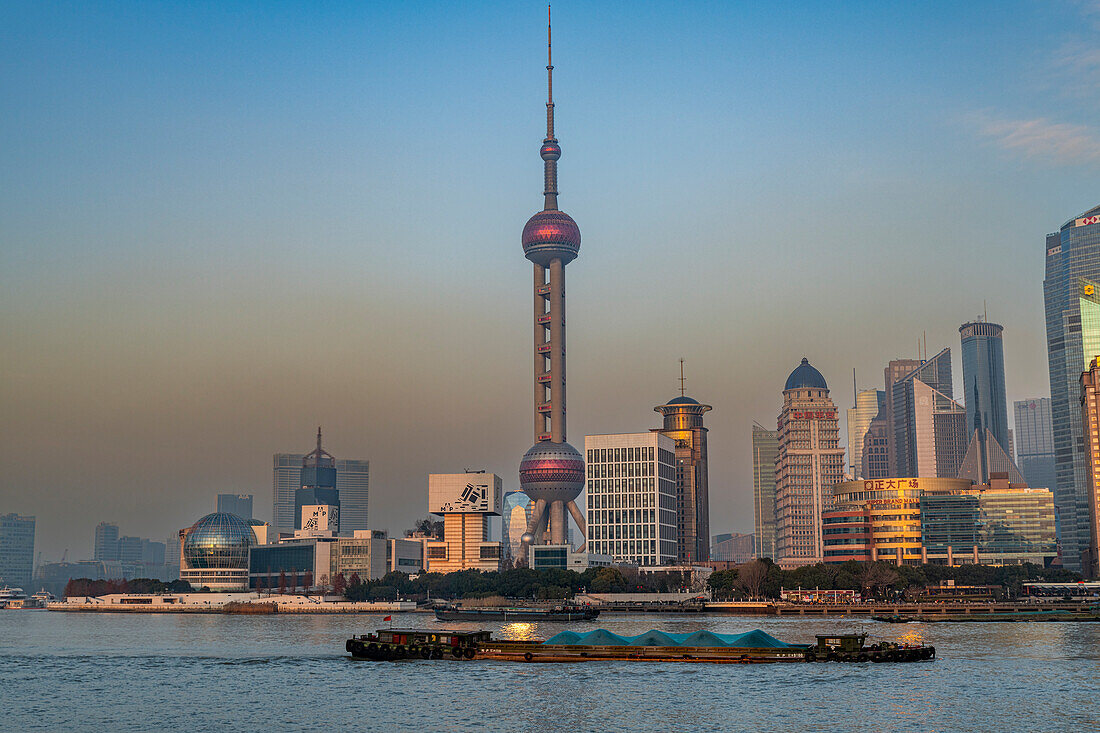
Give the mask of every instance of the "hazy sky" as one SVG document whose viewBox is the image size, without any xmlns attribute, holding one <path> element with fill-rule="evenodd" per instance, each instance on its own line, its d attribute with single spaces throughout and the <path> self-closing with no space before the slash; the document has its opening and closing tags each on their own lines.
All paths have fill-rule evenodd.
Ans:
<svg viewBox="0 0 1100 733">
<path fill-rule="evenodd" d="M 0 512 L 35 514 L 44 560 L 88 557 L 95 523 L 116 520 L 124 533 L 161 539 L 213 509 L 217 492 L 254 493 L 259 517 L 271 518 L 271 454 L 308 450 L 319 423 L 333 455 L 371 460 L 371 525 L 400 532 L 426 511 L 427 474 L 483 467 L 518 489 L 517 462 L 531 443 L 531 273 L 518 241 L 525 220 L 541 207 L 545 82 L 545 5 L 510 0 L 497 3 L 2 3 L 0 20 Z M 750 423 L 775 424 L 785 377 L 804 355 L 827 377 L 840 408 L 850 407 L 854 366 L 861 387 L 879 386 L 888 359 L 913 356 L 923 331 L 931 354 L 950 345 L 959 379 L 958 325 L 983 312 L 1004 325 L 1009 400 L 1048 394 L 1042 297 L 1044 235 L 1100 200 L 1100 3 L 1063 0 L 948 3 L 586 3 L 554 3 L 556 129 L 562 146 L 559 201 L 584 232 L 580 257 L 568 267 L 569 440 L 580 448 L 585 434 L 647 430 L 660 424 L 652 407 L 678 394 L 678 358 L 685 357 L 689 394 L 709 404 L 712 531 L 752 531 Z"/>
</svg>

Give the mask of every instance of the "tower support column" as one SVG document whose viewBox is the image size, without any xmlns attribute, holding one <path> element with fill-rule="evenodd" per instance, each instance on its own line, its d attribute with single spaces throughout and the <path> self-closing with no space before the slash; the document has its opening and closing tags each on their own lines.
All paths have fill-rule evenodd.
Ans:
<svg viewBox="0 0 1100 733">
<path fill-rule="evenodd" d="M 551 259 L 549 270 L 550 303 L 550 349 L 551 395 L 550 428 L 551 440 L 556 443 L 566 442 L 565 414 L 565 331 L 564 317 L 565 309 L 564 278 L 564 267 L 560 258 Z"/>
</svg>

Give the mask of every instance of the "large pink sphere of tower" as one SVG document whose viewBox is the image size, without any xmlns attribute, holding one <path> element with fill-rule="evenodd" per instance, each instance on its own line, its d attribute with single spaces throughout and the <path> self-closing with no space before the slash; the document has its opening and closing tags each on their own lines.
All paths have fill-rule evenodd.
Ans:
<svg viewBox="0 0 1100 733">
<path fill-rule="evenodd" d="M 544 500 L 548 503 L 558 501 L 567 502 L 575 500 L 582 490 L 585 482 L 585 464 L 582 455 L 570 444 L 544 441 L 535 444 L 522 458 L 519 469 L 521 490 L 533 501 Z"/>
<path fill-rule="evenodd" d="M 522 244 L 526 258 L 545 267 L 555 258 L 561 259 L 563 265 L 567 264 L 577 257 L 581 242 L 581 234 L 578 226 L 568 214 L 558 210 L 544 210 L 533 215 L 525 225 L 522 236 Z"/>
</svg>

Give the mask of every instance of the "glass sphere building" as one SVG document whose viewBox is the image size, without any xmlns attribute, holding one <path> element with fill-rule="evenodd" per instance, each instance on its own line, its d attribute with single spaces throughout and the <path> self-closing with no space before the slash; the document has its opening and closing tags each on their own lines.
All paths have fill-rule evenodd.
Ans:
<svg viewBox="0 0 1100 733">
<path fill-rule="evenodd" d="M 181 579 L 190 582 L 193 587 L 228 590 L 246 588 L 248 583 L 249 548 L 256 544 L 256 537 L 247 520 L 236 515 L 227 513 L 212 513 L 203 517 L 182 532 L 181 561 Z"/>
</svg>

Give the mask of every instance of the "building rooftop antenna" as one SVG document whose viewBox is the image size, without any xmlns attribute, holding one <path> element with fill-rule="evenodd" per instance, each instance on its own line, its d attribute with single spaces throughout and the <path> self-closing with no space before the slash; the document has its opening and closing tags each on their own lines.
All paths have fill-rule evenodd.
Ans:
<svg viewBox="0 0 1100 733">
<path fill-rule="evenodd" d="M 685 386 L 686 381 L 684 375 L 684 358 L 679 358 L 680 366 L 680 388 L 681 396 L 684 396 L 686 391 Z"/>
</svg>

